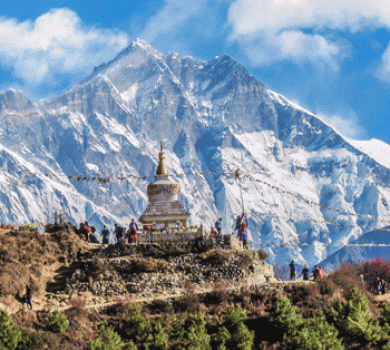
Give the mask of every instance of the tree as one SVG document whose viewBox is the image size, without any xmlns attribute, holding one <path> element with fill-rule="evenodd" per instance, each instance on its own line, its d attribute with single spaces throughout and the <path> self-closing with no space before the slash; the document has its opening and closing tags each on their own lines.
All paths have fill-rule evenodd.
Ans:
<svg viewBox="0 0 390 350">
<path fill-rule="evenodd" d="M 227 350 L 226 344 L 228 343 L 231 338 L 231 335 L 228 329 L 224 326 L 218 328 L 218 331 L 215 337 L 214 338 L 214 342 L 215 342 L 217 346 L 217 350 Z"/>
<path fill-rule="evenodd" d="M 123 344 L 120 336 L 115 332 L 113 327 L 109 326 L 108 325 L 105 319 L 97 328 L 98 337 L 91 341 L 86 344 L 86 350 L 120 350 Z"/>
<path fill-rule="evenodd" d="M 367 298 L 355 287 L 348 295 L 348 301 L 346 305 L 336 302 L 332 307 L 329 315 L 333 323 L 340 332 L 343 337 L 347 338 L 347 340 L 369 345 L 374 344 L 380 339 L 381 334 L 381 330 L 378 322 L 372 321 Z"/>
<path fill-rule="evenodd" d="M 57 310 L 50 314 L 50 315 L 48 319 L 47 328 L 51 331 L 55 333 L 64 333 L 66 330 L 68 326 L 68 320 L 64 316 L 60 314 L 58 310 Z"/>
<path fill-rule="evenodd" d="M 229 308 L 229 314 L 225 320 L 225 327 L 220 328 L 215 339 L 219 350 L 225 349 L 234 350 L 251 350 L 253 345 L 254 333 L 250 331 L 244 323 L 246 316 L 243 310 L 238 306 L 234 306 L 232 303 Z"/>
<path fill-rule="evenodd" d="M 184 345 L 183 349 L 190 350 L 211 350 L 210 342 L 210 338 L 207 332 L 206 327 L 206 323 L 204 319 L 203 314 L 199 313 L 195 315 L 189 315 L 186 320 L 184 324 L 184 333 L 183 337 L 184 341 Z"/>
<path fill-rule="evenodd" d="M 4 310 L 0 310 L 0 345 L 3 345 L 6 349 L 10 350 L 14 350 L 17 348 L 18 344 L 22 339 L 22 333 L 18 325 L 14 324 L 11 320 L 9 314 Z"/>
<path fill-rule="evenodd" d="M 127 336 L 133 340 L 139 341 L 148 336 L 152 332 L 152 328 L 147 318 L 142 315 L 141 310 L 141 306 L 135 303 L 133 303 L 126 312 L 123 317 L 124 323 L 124 330 Z"/>
<path fill-rule="evenodd" d="M 137 346 L 135 345 L 133 341 L 130 341 L 127 345 L 126 350 L 138 350 Z"/>
<path fill-rule="evenodd" d="M 297 332 L 293 334 L 289 333 L 286 334 L 281 348 L 287 350 L 299 349 L 302 350 L 323 350 L 327 349 L 338 350 L 343 350 L 342 340 L 338 338 L 338 333 L 335 327 L 327 322 L 324 315 L 321 311 L 313 320 L 303 322 L 298 328 Z"/>
<path fill-rule="evenodd" d="M 302 315 L 297 313 L 295 308 L 291 304 L 290 300 L 285 296 L 281 294 L 277 299 L 270 311 L 270 315 L 269 319 L 272 324 L 278 329 L 284 332 L 293 333 L 298 330 L 299 326 L 303 323 Z"/>
</svg>

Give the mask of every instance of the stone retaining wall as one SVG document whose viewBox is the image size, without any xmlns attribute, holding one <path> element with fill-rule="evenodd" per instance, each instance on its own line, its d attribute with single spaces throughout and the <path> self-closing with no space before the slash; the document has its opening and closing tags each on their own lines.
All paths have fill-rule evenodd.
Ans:
<svg viewBox="0 0 390 350">
<path fill-rule="evenodd" d="M 134 293 L 151 294 L 165 292 L 174 293 L 178 290 L 182 290 L 187 282 L 203 287 L 216 282 L 222 282 L 226 284 L 237 283 L 248 285 L 257 285 L 275 280 L 272 267 L 264 262 L 257 259 L 257 251 L 248 251 L 249 256 L 253 259 L 251 264 L 240 268 L 240 255 L 233 253 L 227 262 L 220 264 L 207 263 L 200 254 L 186 254 L 178 256 L 163 264 L 163 272 L 145 272 L 141 273 L 134 270 L 134 263 L 139 258 L 135 257 L 110 259 L 106 270 L 93 280 L 90 275 L 91 271 L 77 269 L 67 281 L 65 291 L 70 294 L 89 291 L 98 296 L 110 297 Z"/>
</svg>

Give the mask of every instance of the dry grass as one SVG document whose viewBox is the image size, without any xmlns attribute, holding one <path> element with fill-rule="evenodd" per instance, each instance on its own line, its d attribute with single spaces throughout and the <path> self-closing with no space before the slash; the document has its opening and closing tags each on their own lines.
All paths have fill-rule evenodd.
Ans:
<svg viewBox="0 0 390 350">
<path fill-rule="evenodd" d="M 218 249 L 214 249 L 204 253 L 201 256 L 204 264 L 207 264 L 215 266 L 221 266 L 234 259 L 236 265 L 243 269 L 247 269 L 253 264 L 255 259 L 259 258 L 259 252 L 247 251 L 237 251 Z"/>
<path fill-rule="evenodd" d="M 215 249 L 209 251 L 202 254 L 203 263 L 212 265 L 216 266 L 220 266 L 223 265 L 231 259 L 234 253 L 233 251 L 219 249 Z"/>
<path fill-rule="evenodd" d="M 82 243 L 77 235 L 72 232 L 66 232 L 51 235 L 44 233 L 25 231 L 20 232 L 8 229 L 1 229 L 0 234 L 0 298 L 4 300 L 10 295 L 16 297 L 15 302 L 25 294 L 25 286 L 30 283 L 33 289 L 33 303 L 45 294 L 46 284 L 54 277 L 55 271 L 59 266 L 65 263 L 69 263 L 75 259 L 78 248 Z"/>
<path fill-rule="evenodd" d="M 164 272 L 167 266 L 167 261 L 163 259 L 147 258 L 138 258 L 132 261 L 132 268 L 133 268 L 135 272 Z"/>
<path fill-rule="evenodd" d="M 360 289 L 363 293 L 367 295 L 367 291 L 365 287 L 361 284 L 359 274 L 360 267 L 356 264 L 344 263 L 335 271 L 328 275 L 329 280 L 344 291 L 344 296 L 347 296 L 352 289 L 356 288 Z"/>
</svg>

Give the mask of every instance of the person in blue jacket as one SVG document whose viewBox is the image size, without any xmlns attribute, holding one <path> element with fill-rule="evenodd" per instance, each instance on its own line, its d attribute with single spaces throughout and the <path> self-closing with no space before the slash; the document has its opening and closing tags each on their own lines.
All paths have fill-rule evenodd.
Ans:
<svg viewBox="0 0 390 350">
<path fill-rule="evenodd" d="M 221 235 L 222 229 L 222 217 L 221 217 L 216 221 L 215 226 L 215 227 L 217 231 L 218 235 Z"/>
</svg>

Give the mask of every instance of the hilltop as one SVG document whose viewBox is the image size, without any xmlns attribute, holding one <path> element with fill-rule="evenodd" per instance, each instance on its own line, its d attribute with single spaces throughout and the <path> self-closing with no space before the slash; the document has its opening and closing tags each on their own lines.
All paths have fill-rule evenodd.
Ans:
<svg viewBox="0 0 390 350">
<path fill-rule="evenodd" d="M 122 241 L 115 245 L 90 244 L 77 234 L 77 230 L 71 224 L 61 224 L 55 233 L 47 233 L 31 232 L 27 230 L 17 231 L 4 227 L 0 231 L 0 302 L 15 312 L 21 308 L 20 299 L 23 295 L 26 284 L 31 283 L 34 293 L 34 309 L 39 310 L 51 309 L 54 307 L 67 308 L 73 298 L 80 297 L 85 298 L 87 305 L 109 304 L 121 297 L 131 296 L 136 299 L 168 298 L 176 295 L 182 295 L 186 284 L 191 284 L 200 292 L 210 291 L 214 283 L 228 283 L 232 289 L 241 286 L 244 280 L 246 285 L 254 285 L 266 282 L 274 281 L 272 267 L 263 262 L 267 255 L 261 251 L 243 251 L 221 246 L 217 247 L 213 240 L 201 238 L 189 241 L 175 242 L 147 243 L 135 245 Z"/>
<path fill-rule="evenodd" d="M 362 349 L 369 345 L 371 349 L 385 349 L 390 340 L 386 330 L 390 321 L 388 314 L 390 298 L 388 294 L 376 296 L 368 292 L 377 275 L 390 282 L 389 266 L 380 261 L 362 266 L 345 265 L 319 282 L 293 282 L 275 281 L 272 267 L 265 263 L 266 254 L 258 250 L 245 251 L 231 248 L 232 243 L 227 240 L 219 247 L 206 238 L 172 243 L 128 244 L 123 241 L 115 245 L 107 246 L 86 243 L 71 224 L 56 224 L 52 234 L 33 232 L 28 229 L 18 231 L 3 225 L 0 229 L 0 309 L 5 309 L 8 313 L 0 312 L 0 325 L 4 331 L 0 335 L 0 347 L 5 344 L 5 349 L 43 349 L 57 347 L 75 350 L 108 349 L 119 350 L 150 349 L 181 350 L 191 345 L 195 349 L 219 349 L 222 344 L 227 349 L 284 349 L 288 346 L 307 346 L 314 350 L 331 343 L 337 349 Z M 26 283 L 33 285 L 33 310 L 29 311 L 21 301 Z M 359 325 L 356 330 L 349 328 L 349 319 Z M 367 284 L 360 283 L 359 273 L 364 273 Z M 299 334 L 310 334 L 307 339 Z"/>
</svg>

